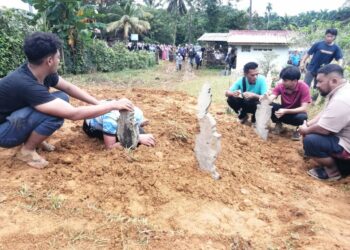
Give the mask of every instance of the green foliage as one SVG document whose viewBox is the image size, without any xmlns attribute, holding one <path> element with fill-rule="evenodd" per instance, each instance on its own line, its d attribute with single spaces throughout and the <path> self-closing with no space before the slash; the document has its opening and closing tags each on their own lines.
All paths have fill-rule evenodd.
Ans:
<svg viewBox="0 0 350 250">
<path fill-rule="evenodd" d="M 169 13 L 165 10 L 161 9 L 158 10 L 154 9 L 147 9 L 147 11 L 151 13 L 151 17 L 150 15 L 146 20 L 150 23 L 151 29 L 148 33 L 145 39 L 148 38 L 150 42 L 158 42 L 162 44 L 169 44 L 173 42 L 172 30 L 169 26 L 169 19 L 171 19 L 171 17 Z"/>
<path fill-rule="evenodd" d="M 95 6 L 90 4 L 84 4 L 82 0 L 70 1 L 72 0 L 58 0 L 54 1 L 38 0 L 22 0 L 25 2 L 29 3 L 35 7 L 38 11 L 35 17 L 36 24 L 40 24 L 41 29 L 45 31 L 50 31 L 56 33 L 64 42 L 65 55 L 63 58 L 63 72 L 80 73 L 86 72 L 86 64 L 84 56 L 84 49 L 87 44 L 92 41 L 93 28 L 104 26 L 101 24 L 95 22 L 96 14 Z"/>
<path fill-rule="evenodd" d="M 0 77 L 5 76 L 9 71 L 13 70 L 25 61 L 25 57 L 22 48 L 23 43 L 25 35 L 34 29 L 28 24 L 30 17 L 23 11 L 12 9 L 5 9 L 0 11 Z"/>
<path fill-rule="evenodd" d="M 123 33 L 122 38 L 123 40 L 127 41 L 130 33 L 134 33 L 141 34 L 149 30 L 150 29 L 150 25 L 147 21 L 143 20 L 146 16 L 150 15 L 149 13 L 145 13 L 143 10 L 133 3 L 133 1 L 129 0 L 123 5 L 117 5 L 116 13 L 108 13 L 109 15 L 113 15 L 117 17 L 117 19 L 107 24 L 107 32 L 119 31 L 119 33 Z M 114 33 L 118 34 L 117 32 Z"/>
<path fill-rule="evenodd" d="M 119 71 L 126 69 L 138 69 L 147 68 L 155 65 L 155 58 L 154 53 L 143 51 L 130 52 L 125 48 L 125 44 L 121 43 L 116 43 L 113 47 L 109 47 L 105 42 L 100 40 L 96 40 L 91 44 L 88 45 L 86 56 L 87 60 L 94 66 L 89 69 L 89 71 L 100 71 L 104 72 Z"/>
</svg>

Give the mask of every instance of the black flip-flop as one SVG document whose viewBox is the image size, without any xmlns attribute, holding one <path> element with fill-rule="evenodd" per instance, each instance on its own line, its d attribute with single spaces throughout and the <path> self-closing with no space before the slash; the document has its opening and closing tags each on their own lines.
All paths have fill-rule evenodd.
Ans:
<svg viewBox="0 0 350 250">
<path fill-rule="evenodd" d="M 335 181 L 341 179 L 342 177 L 343 176 L 339 175 L 331 177 L 328 175 L 324 167 L 317 167 L 312 169 L 311 169 L 306 172 L 310 175 L 310 176 L 319 180 L 326 181 Z"/>
</svg>

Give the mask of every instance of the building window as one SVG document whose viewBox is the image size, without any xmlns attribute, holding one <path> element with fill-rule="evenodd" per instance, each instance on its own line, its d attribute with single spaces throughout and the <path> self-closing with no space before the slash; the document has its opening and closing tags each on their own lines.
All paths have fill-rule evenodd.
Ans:
<svg viewBox="0 0 350 250">
<path fill-rule="evenodd" d="M 272 51 L 272 48 L 253 48 L 254 51 Z"/>
<path fill-rule="evenodd" d="M 244 52 L 250 52 L 251 50 L 251 46 L 245 45 L 243 47 L 242 45 L 241 51 Z"/>
</svg>

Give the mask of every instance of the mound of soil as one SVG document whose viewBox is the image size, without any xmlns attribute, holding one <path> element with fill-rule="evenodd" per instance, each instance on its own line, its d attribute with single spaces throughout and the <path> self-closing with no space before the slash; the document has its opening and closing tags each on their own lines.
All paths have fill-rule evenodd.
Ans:
<svg viewBox="0 0 350 250">
<path fill-rule="evenodd" d="M 280 136 L 270 135 L 268 141 L 261 140 L 250 127 L 237 123 L 234 116 L 222 113 L 223 107 L 212 106 L 210 110 L 217 122 L 217 130 L 222 136 L 222 151 L 215 162 L 222 179 L 214 181 L 209 174 L 199 170 L 194 153 L 194 143 L 198 128 L 195 112 L 197 99 L 183 93 L 144 89 L 114 90 L 109 87 L 91 87 L 90 91 L 101 99 L 127 97 L 143 110 L 150 123 L 145 130 L 155 135 L 157 142 L 155 147 L 140 146 L 135 151 L 121 150 L 105 150 L 101 141 L 89 138 L 81 131 L 82 122 L 67 122 L 49 141 L 57 147 L 55 152 L 39 152 L 51 163 L 45 170 L 35 170 L 11 158 L 17 149 L 0 149 L 0 249 L 209 249 L 350 249 L 350 206 L 349 178 L 335 184 L 323 183 L 309 178 L 304 172 L 313 165 L 311 161 L 304 159 L 301 143 L 290 141 L 290 132 Z"/>
</svg>

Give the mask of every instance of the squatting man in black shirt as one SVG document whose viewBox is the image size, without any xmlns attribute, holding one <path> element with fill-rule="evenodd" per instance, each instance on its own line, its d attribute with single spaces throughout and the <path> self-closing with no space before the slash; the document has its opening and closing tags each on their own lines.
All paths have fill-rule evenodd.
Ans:
<svg viewBox="0 0 350 250">
<path fill-rule="evenodd" d="M 60 62 L 60 54 L 61 42 L 56 35 L 50 33 L 36 32 L 26 38 L 24 44 L 24 51 L 28 61 L 7 76 L 0 80 L 0 147 L 10 148 L 15 146 L 22 145 L 20 149 L 16 154 L 16 158 L 35 168 L 44 168 L 49 163 L 35 151 L 39 146 L 46 146 L 47 149 L 53 149 L 44 141 L 63 125 L 64 119 L 77 120 L 92 118 L 114 110 L 133 110 L 133 103 L 129 100 L 125 98 L 100 103 L 97 99 L 81 89 L 65 80 L 56 73 Z M 80 100 L 91 105 L 75 107 L 69 104 L 69 96 Z M 49 91 L 50 86 L 60 91 L 50 93 Z"/>
</svg>

